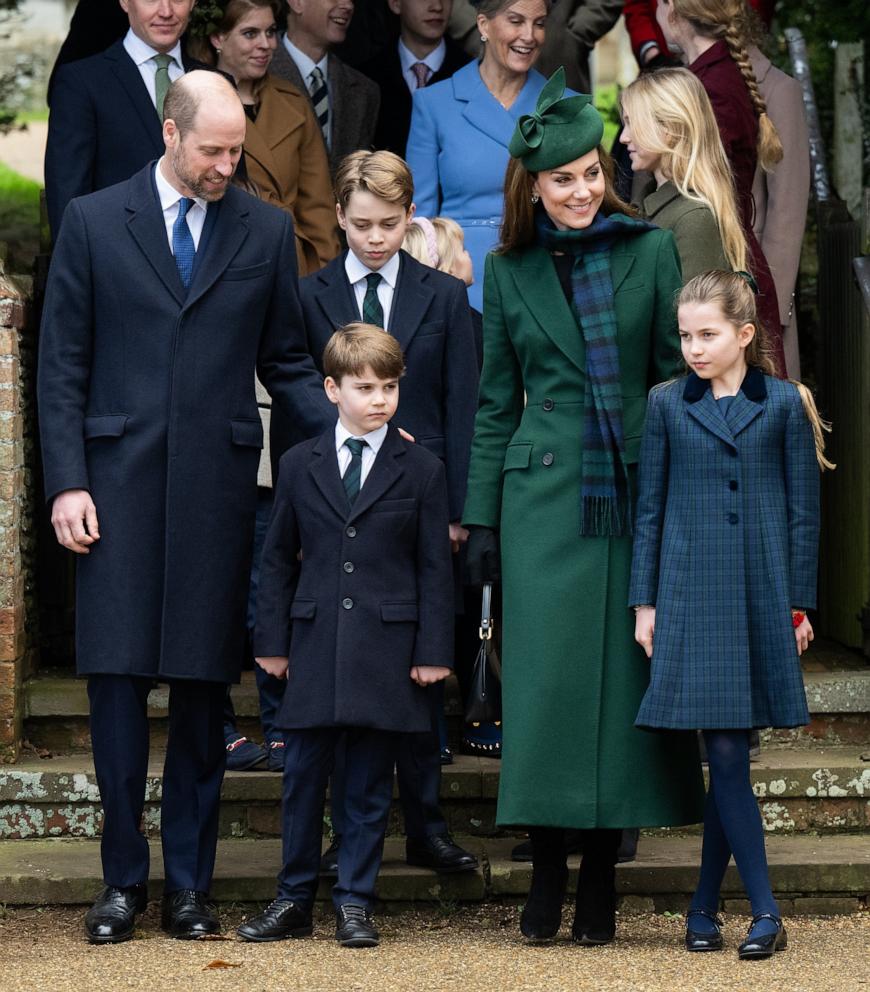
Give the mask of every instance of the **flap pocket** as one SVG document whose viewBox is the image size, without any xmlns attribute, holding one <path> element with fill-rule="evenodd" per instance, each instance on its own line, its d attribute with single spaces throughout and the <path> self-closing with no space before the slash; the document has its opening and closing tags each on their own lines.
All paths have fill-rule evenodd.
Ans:
<svg viewBox="0 0 870 992">
<path fill-rule="evenodd" d="M 528 468 L 530 463 L 532 450 L 532 443 L 517 443 L 508 445 L 505 454 L 503 469 L 505 471 L 512 469 L 523 469 Z"/>
<path fill-rule="evenodd" d="M 445 328 L 444 322 L 439 320 L 440 321 L 431 321 L 422 323 L 417 332 L 416 337 L 421 337 L 431 335 L 443 335 Z"/>
<path fill-rule="evenodd" d="M 385 622 L 416 622 L 418 619 L 418 607 L 416 602 L 407 602 L 405 603 L 385 603 L 381 605 L 381 619 Z"/>
<path fill-rule="evenodd" d="M 371 507 L 371 512 L 399 512 L 413 510 L 417 507 L 417 502 L 416 498 L 401 498 L 399 499 L 381 499 Z"/>
<path fill-rule="evenodd" d="M 263 445 L 263 428 L 261 419 L 255 420 L 231 420 L 232 442 L 237 445 L 247 446 L 262 449 Z"/>
<path fill-rule="evenodd" d="M 291 603 L 290 614 L 291 619 L 313 619 L 316 614 L 316 601 L 312 600 L 296 599 Z"/>
<path fill-rule="evenodd" d="M 97 416 L 85 416 L 83 430 L 85 439 L 101 437 L 119 437 L 125 434 L 128 415 L 97 415 Z"/>
<path fill-rule="evenodd" d="M 251 266 L 235 267 L 229 267 L 225 269 L 221 277 L 222 280 L 241 280 L 255 278 L 264 275 L 269 272 L 271 265 L 271 260 L 268 260 Z"/>
</svg>

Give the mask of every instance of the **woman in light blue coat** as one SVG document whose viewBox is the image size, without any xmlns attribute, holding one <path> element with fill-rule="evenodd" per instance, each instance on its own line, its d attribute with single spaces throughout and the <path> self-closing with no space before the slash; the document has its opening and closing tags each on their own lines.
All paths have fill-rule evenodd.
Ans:
<svg viewBox="0 0 870 992">
<path fill-rule="evenodd" d="M 486 254 L 496 246 L 503 213 L 503 181 L 509 157 L 507 148 L 519 117 L 534 112 L 537 99 L 547 80 L 532 68 L 540 54 L 550 0 L 481 0 L 478 7 L 478 26 L 484 43 L 484 56 L 457 71 L 450 79 L 416 91 L 406 157 L 414 175 L 416 212 L 424 216 L 448 216 L 460 224 L 476 273 L 483 273 Z M 482 311 L 482 285 L 480 281 L 469 288 L 470 306 Z"/>
</svg>

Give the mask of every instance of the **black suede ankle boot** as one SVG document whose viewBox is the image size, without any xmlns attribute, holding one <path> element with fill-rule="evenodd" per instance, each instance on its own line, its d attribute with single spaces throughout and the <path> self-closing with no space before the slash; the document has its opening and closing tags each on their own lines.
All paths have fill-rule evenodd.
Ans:
<svg viewBox="0 0 870 992">
<path fill-rule="evenodd" d="M 616 908 L 615 869 L 621 834 L 620 830 L 596 830 L 586 832 L 584 836 L 584 852 L 579 873 L 575 915 L 572 931 L 572 939 L 581 945 L 594 946 L 610 943 L 614 938 L 616 930 Z"/>
<path fill-rule="evenodd" d="M 566 861 L 564 831 L 556 828 L 535 828 L 530 831 L 533 855 L 533 866 L 532 881 L 529 896 L 522 912 L 520 926 L 522 934 L 531 941 L 545 941 L 553 939 L 558 932 L 561 924 L 561 915 L 567 884 L 568 871 Z"/>
</svg>

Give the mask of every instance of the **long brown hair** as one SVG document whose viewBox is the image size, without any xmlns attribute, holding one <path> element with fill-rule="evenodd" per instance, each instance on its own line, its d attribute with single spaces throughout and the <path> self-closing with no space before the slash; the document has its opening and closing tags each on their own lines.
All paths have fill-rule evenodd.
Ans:
<svg viewBox="0 0 870 992">
<path fill-rule="evenodd" d="M 538 174 L 526 171 L 519 159 L 511 158 L 507 167 L 504 186 L 504 214 L 500 232 L 500 241 L 496 251 L 500 254 L 528 247 L 536 241 L 535 207 L 532 201 L 532 186 Z M 634 208 L 620 199 L 615 190 L 613 161 L 602 146 L 598 146 L 599 160 L 605 179 L 605 191 L 600 209 L 605 216 L 614 213 L 622 213 L 635 218 L 639 215 Z"/>
<path fill-rule="evenodd" d="M 218 55 L 210 39 L 212 34 L 227 34 L 250 12 L 265 8 L 271 9 L 277 24 L 282 12 L 281 4 L 276 0 L 228 0 L 223 8 L 223 16 L 216 26 L 209 24 L 213 29 L 206 35 L 206 24 L 198 25 L 194 16 L 187 46 L 190 56 L 208 65 L 217 66 Z"/>
<path fill-rule="evenodd" d="M 700 274 L 689 281 L 678 294 L 676 302 L 677 308 L 685 304 L 707 304 L 717 307 L 724 318 L 737 329 L 748 323 L 754 326 L 755 334 L 746 349 L 745 357 L 748 365 L 757 368 L 767 375 L 776 377 L 776 368 L 766 329 L 759 320 L 755 295 L 744 276 L 737 272 L 727 272 L 723 270 L 712 270 Z M 813 430 L 817 461 L 821 470 L 836 468 L 834 464 L 824 456 L 825 446 L 824 434 L 830 432 L 831 424 L 822 419 L 809 389 L 801 383 L 789 380 L 797 387 L 805 412 Z"/>
</svg>

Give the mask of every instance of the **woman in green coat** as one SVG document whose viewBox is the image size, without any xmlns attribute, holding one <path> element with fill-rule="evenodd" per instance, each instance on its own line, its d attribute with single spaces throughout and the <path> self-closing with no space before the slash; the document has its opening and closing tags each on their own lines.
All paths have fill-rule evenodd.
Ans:
<svg viewBox="0 0 870 992">
<path fill-rule="evenodd" d="M 615 195 L 599 143 L 604 126 L 588 95 L 563 98 L 564 76 L 559 69 L 541 93 L 536 112 L 520 119 L 511 142 L 501 248 L 487 257 L 484 287 L 484 361 L 463 522 L 469 527 L 468 560 L 473 580 L 503 582 L 503 754 L 497 819 L 502 826 L 528 826 L 533 852 L 533 884 L 520 924 L 529 939 L 549 939 L 558 931 L 566 885 L 565 827 L 583 829 L 583 854 L 572 935 L 580 944 L 607 943 L 615 934 L 615 862 L 622 827 L 689 824 L 702 817 L 703 785 L 694 734 L 651 735 L 633 727 L 648 681 L 648 663 L 633 638 L 633 619 L 627 605 L 631 552 L 632 498 L 648 388 L 674 374 L 680 361 L 673 300 L 682 283 L 672 235 L 639 220 Z"/>
<path fill-rule="evenodd" d="M 734 183 L 710 100 L 699 78 L 685 68 L 669 68 L 639 76 L 621 95 L 623 126 L 619 140 L 626 145 L 634 172 L 648 172 L 654 177 L 640 195 L 641 216 L 674 235 L 685 283 L 701 273 L 712 270 L 747 270 L 748 250 L 736 203 Z"/>
</svg>

